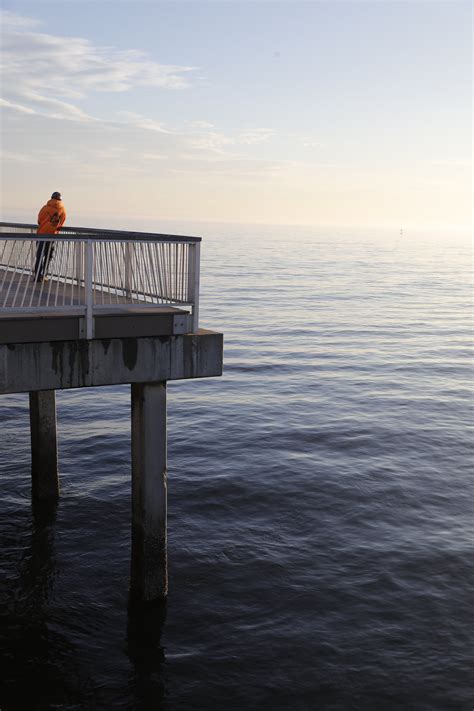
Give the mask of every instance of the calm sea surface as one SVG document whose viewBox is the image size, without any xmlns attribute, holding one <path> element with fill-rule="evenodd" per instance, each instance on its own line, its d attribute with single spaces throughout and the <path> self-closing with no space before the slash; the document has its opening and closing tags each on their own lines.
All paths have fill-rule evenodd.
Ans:
<svg viewBox="0 0 474 711">
<path fill-rule="evenodd" d="M 169 548 L 170 592 L 166 611 L 128 608 L 130 537 L 130 394 L 127 386 L 59 392 L 58 407 L 62 493 L 56 515 L 32 514 L 30 499 L 28 396 L 1 397 L 0 424 L 0 629 L 1 711 L 92 710 L 359 710 L 400 709 L 470 711 L 474 705 L 473 660 L 474 601 L 472 460 L 472 368 L 469 261 L 469 243 L 451 235 L 370 234 L 304 229 L 213 226 L 203 230 L 201 325 L 225 332 L 225 377 L 169 384 Z"/>
</svg>

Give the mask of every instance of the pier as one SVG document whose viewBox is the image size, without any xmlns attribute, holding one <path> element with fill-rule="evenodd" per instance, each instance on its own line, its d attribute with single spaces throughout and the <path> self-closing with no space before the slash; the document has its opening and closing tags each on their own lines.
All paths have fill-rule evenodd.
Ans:
<svg viewBox="0 0 474 711">
<path fill-rule="evenodd" d="M 131 502 L 132 547 L 131 558 L 131 588 L 134 595 L 146 601 L 166 598 L 167 593 L 167 459 L 166 386 L 168 381 L 218 376 L 222 374 L 223 334 L 199 328 L 200 238 L 179 236 L 68 227 L 48 240 L 54 251 L 46 281 L 36 282 L 34 270 L 37 240 L 36 226 L 2 222 L 0 226 L 0 394 L 29 393 L 32 466 L 32 496 L 39 501 L 56 502 L 60 494 L 60 484 L 56 419 L 56 390 L 119 384 L 131 384 Z"/>
</svg>

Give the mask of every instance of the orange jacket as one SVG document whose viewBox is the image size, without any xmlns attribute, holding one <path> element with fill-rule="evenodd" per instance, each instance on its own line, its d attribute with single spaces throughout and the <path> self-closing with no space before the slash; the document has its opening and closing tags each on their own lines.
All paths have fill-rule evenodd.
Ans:
<svg viewBox="0 0 474 711">
<path fill-rule="evenodd" d="M 51 199 L 40 209 L 38 216 L 38 228 L 37 233 L 42 234 L 57 234 L 64 223 L 66 219 L 66 212 L 61 200 L 55 199 Z"/>
</svg>

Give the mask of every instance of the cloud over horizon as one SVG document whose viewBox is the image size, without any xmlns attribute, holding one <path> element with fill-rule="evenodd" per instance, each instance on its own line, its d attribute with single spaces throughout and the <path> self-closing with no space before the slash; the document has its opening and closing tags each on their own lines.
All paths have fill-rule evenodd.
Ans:
<svg viewBox="0 0 474 711">
<path fill-rule="evenodd" d="M 48 119 L 88 124 L 95 123 L 105 131 L 129 129 L 159 134 L 182 143 L 179 147 L 181 158 L 186 160 L 186 151 L 191 151 L 196 158 L 204 160 L 245 160 L 245 155 L 229 150 L 229 146 L 235 147 L 255 146 L 269 141 L 276 133 L 270 128 L 250 128 L 229 133 L 220 131 L 214 124 L 199 118 L 184 120 L 183 125 L 170 127 L 155 117 L 147 116 L 136 110 L 131 111 L 127 103 L 104 116 L 95 115 L 89 100 L 104 92 L 122 94 L 138 87 L 166 90 L 185 90 L 191 86 L 189 79 L 197 67 L 161 64 L 152 60 L 142 51 L 135 49 L 119 50 L 113 47 L 94 45 L 90 40 L 79 37 L 62 37 L 38 31 L 43 22 L 8 11 L 1 11 L 3 44 L 2 55 L 3 97 L 0 102 L 4 109 L 27 118 Z M 161 155 L 168 147 L 160 144 L 155 150 Z"/>
</svg>

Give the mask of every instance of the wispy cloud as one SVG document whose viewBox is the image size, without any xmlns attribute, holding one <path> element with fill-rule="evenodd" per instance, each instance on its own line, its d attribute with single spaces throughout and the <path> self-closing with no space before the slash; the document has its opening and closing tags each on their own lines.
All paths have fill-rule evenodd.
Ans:
<svg viewBox="0 0 474 711">
<path fill-rule="evenodd" d="M 123 118 L 124 123 L 147 130 L 156 131 L 156 132 L 170 135 L 174 135 L 178 132 L 165 127 L 162 123 L 137 113 L 123 110 L 116 115 Z"/>
<path fill-rule="evenodd" d="M 22 16 L 10 11 L 2 10 L 0 13 L 0 24 L 3 33 L 4 32 L 9 29 L 16 28 L 16 29 L 21 28 L 25 29 L 36 27 L 42 24 L 41 21 L 33 18 Z"/>
<path fill-rule="evenodd" d="M 8 107 L 17 111 L 30 109 L 36 112 L 40 103 L 40 113 L 46 113 L 55 118 L 63 118 L 84 121 L 93 118 L 76 103 L 96 92 L 125 92 L 133 87 L 142 86 L 169 89 L 179 89 L 187 86 L 187 77 L 195 67 L 160 64 L 152 60 L 143 52 L 134 49 L 122 50 L 107 46 L 97 46 L 87 39 L 79 37 L 62 37 L 32 30 L 39 25 L 35 20 L 10 12 L 2 12 L 2 63 L 3 95 Z"/>
<path fill-rule="evenodd" d="M 27 111 L 32 108 L 35 113 L 57 119 L 83 121 L 92 121 L 96 120 L 77 106 L 71 103 L 54 98 L 45 96 L 35 91 L 28 90 L 24 90 L 22 94 L 22 98 L 31 105 L 22 108 Z"/>
<path fill-rule="evenodd" d="M 238 141 L 243 144 L 250 145 L 259 144 L 268 141 L 276 135 L 276 133 L 273 129 L 263 128 L 258 128 L 245 131 L 241 132 L 238 136 Z"/>
<path fill-rule="evenodd" d="M 190 149 L 206 152 L 213 154 L 229 156 L 227 148 L 236 142 L 235 138 L 220 132 L 212 130 L 192 136 L 186 140 Z"/>
<path fill-rule="evenodd" d="M 195 121 L 191 122 L 190 127 L 191 129 L 196 130 L 202 129 L 206 130 L 211 129 L 215 129 L 215 125 L 206 121 L 198 120 L 200 121 Z"/>
<path fill-rule="evenodd" d="M 255 145 L 267 142 L 277 134 L 273 129 L 265 128 L 258 128 L 241 131 L 237 131 L 232 134 L 221 132 L 212 127 L 212 130 L 204 130 L 197 133 L 187 139 L 188 148 L 198 152 L 202 157 L 206 152 L 211 160 L 220 157 L 228 159 L 233 157 L 237 159 L 245 158 L 238 151 L 239 147 L 246 146 Z M 232 152 L 228 149 L 232 147 Z"/>
<path fill-rule="evenodd" d="M 0 105 L 7 109 L 17 112 L 28 114 L 37 114 L 38 112 L 30 107 L 24 106 L 8 100 L 0 98 Z"/>
<path fill-rule="evenodd" d="M 57 36 L 43 31 L 40 22 L 5 11 L 2 16 L 3 107 L 17 115 L 10 117 L 10 126 L 16 128 L 19 121 L 29 136 L 44 135 L 46 122 L 50 119 L 67 122 L 56 135 L 55 144 L 61 143 L 64 160 L 73 161 L 77 173 L 103 174 L 105 164 L 111 170 L 117 164 L 121 171 L 163 174 L 167 171 L 191 172 L 203 169 L 210 174 L 239 177 L 274 175 L 304 167 L 294 162 L 270 159 L 278 140 L 288 141 L 288 136 L 280 136 L 269 126 L 221 127 L 203 119 L 193 120 L 192 114 L 172 125 L 140 112 L 140 105 L 129 101 L 127 93 L 131 88 L 144 87 L 171 90 L 186 88 L 195 68 L 188 66 L 159 64 L 139 50 L 121 50 L 108 46 L 98 46 L 86 38 Z M 115 110 L 99 117 L 92 101 L 95 94 L 106 92 L 124 95 L 123 103 L 114 101 Z M 12 146 L 11 160 L 23 161 L 23 145 Z M 40 144 L 30 141 L 31 158 L 41 155 Z"/>
</svg>

